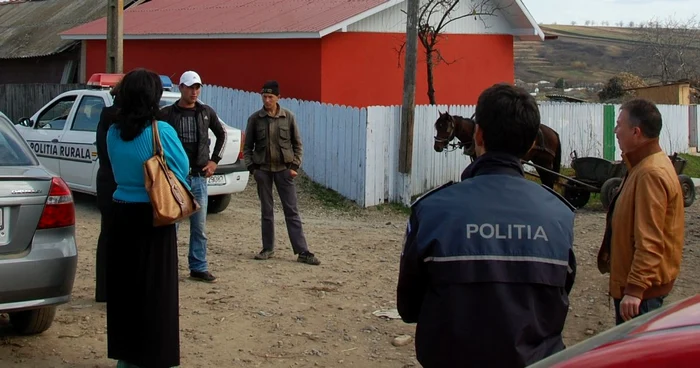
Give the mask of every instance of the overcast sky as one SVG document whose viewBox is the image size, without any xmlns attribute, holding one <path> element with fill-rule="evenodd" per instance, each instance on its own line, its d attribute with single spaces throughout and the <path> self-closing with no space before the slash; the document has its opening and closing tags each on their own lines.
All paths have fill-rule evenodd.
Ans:
<svg viewBox="0 0 700 368">
<path fill-rule="evenodd" d="M 663 19 L 673 18 L 677 20 L 686 20 L 697 14 L 697 20 L 700 20 L 700 0 L 523 0 L 523 2 L 538 23 L 551 24 L 555 22 L 559 24 L 570 24 L 573 20 L 582 25 L 586 20 L 595 20 L 598 25 L 602 21 L 608 21 L 612 25 L 621 21 L 627 24 L 631 21 L 637 23 L 650 20 L 655 17 Z"/>
</svg>

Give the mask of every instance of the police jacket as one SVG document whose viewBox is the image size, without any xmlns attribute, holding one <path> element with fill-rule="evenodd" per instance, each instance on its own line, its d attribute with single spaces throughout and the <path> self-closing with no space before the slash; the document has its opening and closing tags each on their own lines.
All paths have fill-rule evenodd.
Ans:
<svg viewBox="0 0 700 368">
<path fill-rule="evenodd" d="M 192 164 L 193 168 L 200 169 L 207 165 L 208 161 L 210 160 L 218 164 L 222 158 L 226 143 L 227 137 L 226 129 L 220 121 L 215 111 L 208 105 L 197 102 L 195 104 L 197 127 L 197 143 L 198 149 L 196 162 Z M 182 112 L 178 105 L 179 100 L 173 104 L 165 107 L 160 110 L 159 119 L 167 122 L 177 129 L 177 126 L 180 120 Z M 210 151 L 209 130 L 211 129 L 217 139 L 210 157 Z"/>
<path fill-rule="evenodd" d="M 118 109 L 114 105 L 103 108 L 100 117 L 96 130 L 96 148 L 98 156 L 98 161 L 99 165 L 96 178 L 96 190 L 98 206 L 102 211 L 106 210 L 112 204 L 112 196 L 117 186 L 114 178 L 110 160 L 107 151 L 107 146 L 106 139 L 107 133 L 112 123 L 116 120 Z"/>
<path fill-rule="evenodd" d="M 568 296 L 575 277 L 576 263 L 572 249 L 574 220 L 573 208 L 563 199 L 546 188 L 524 178 L 520 162 L 516 157 L 488 152 L 470 165 L 462 182 L 441 187 L 422 197 L 413 204 L 401 257 L 397 294 L 397 308 L 404 322 L 416 323 L 415 346 L 418 361 L 425 367 L 524 367 L 563 349 L 562 333 L 569 306 Z"/>
</svg>

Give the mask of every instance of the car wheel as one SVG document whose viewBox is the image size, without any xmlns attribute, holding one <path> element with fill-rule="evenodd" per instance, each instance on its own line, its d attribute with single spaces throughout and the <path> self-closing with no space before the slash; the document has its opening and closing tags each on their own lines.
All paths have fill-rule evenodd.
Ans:
<svg viewBox="0 0 700 368">
<path fill-rule="evenodd" d="M 56 306 L 46 307 L 39 309 L 14 312 L 9 313 L 10 321 L 13 327 L 19 334 L 28 335 L 38 334 L 47 330 L 52 324 L 56 311 Z"/>
<path fill-rule="evenodd" d="M 210 214 L 214 214 L 219 213 L 225 210 L 229 204 L 231 200 L 231 194 L 222 195 L 212 196 L 208 198 L 207 212 Z"/>
<path fill-rule="evenodd" d="M 678 175 L 682 190 L 684 201 L 684 207 L 688 207 L 692 205 L 695 199 L 695 185 L 690 177 L 686 175 L 682 174 Z"/>
</svg>

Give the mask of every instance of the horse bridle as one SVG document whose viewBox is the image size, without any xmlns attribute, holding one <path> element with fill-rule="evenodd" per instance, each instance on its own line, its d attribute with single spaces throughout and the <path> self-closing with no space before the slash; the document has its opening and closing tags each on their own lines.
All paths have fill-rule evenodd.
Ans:
<svg viewBox="0 0 700 368">
<path fill-rule="evenodd" d="M 448 118 L 449 123 L 450 133 L 447 138 L 441 138 L 436 135 L 434 137 L 435 142 L 440 143 L 449 143 L 455 138 L 456 126 L 453 115 L 449 115 L 449 120 Z M 458 149 L 462 149 L 466 145 L 461 141 L 458 143 L 453 145 L 454 148 L 451 151 Z M 472 153 L 474 148 L 474 143 L 473 138 L 471 144 L 468 149 Z M 474 112 L 469 119 L 476 125 L 476 121 L 474 120 L 475 114 Z"/>
<path fill-rule="evenodd" d="M 448 122 L 449 122 L 449 126 L 448 127 L 450 132 L 447 138 L 441 138 L 436 135 L 434 137 L 435 142 L 438 143 L 448 143 L 452 141 L 455 137 L 455 134 L 456 128 L 453 116 L 449 115 Z"/>
</svg>

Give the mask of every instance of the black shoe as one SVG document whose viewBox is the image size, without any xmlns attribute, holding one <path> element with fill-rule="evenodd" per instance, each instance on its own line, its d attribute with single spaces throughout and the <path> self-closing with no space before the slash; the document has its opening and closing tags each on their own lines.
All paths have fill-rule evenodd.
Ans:
<svg viewBox="0 0 700 368">
<path fill-rule="evenodd" d="M 211 282 L 215 282 L 216 281 L 216 277 L 212 275 L 209 271 L 200 272 L 196 271 L 191 271 L 190 274 L 190 278 L 191 278 L 197 281 Z"/>
<path fill-rule="evenodd" d="M 321 261 L 317 258 L 315 256 L 313 253 L 307 251 L 300 254 L 299 255 L 297 261 L 303 263 L 305 263 L 311 265 L 320 265 Z"/>
<path fill-rule="evenodd" d="M 262 251 L 254 256 L 254 259 L 259 260 L 265 260 L 269 259 L 273 257 L 275 253 L 274 250 L 262 250 Z"/>
</svg>

